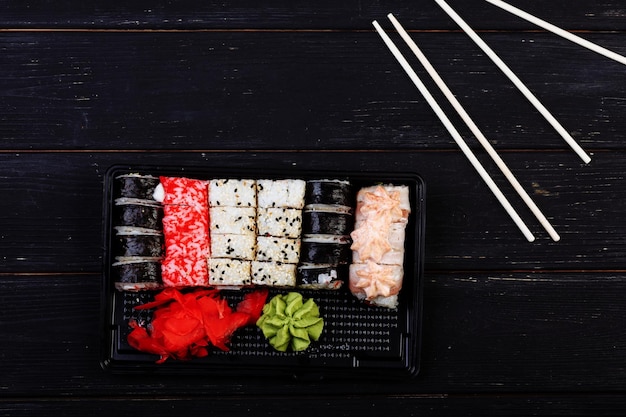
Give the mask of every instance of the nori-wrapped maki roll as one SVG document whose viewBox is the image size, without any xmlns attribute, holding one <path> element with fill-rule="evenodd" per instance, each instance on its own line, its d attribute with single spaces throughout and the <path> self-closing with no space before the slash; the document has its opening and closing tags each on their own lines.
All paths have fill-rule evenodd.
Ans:
<svg viewBox="0 0 626 417">
<path fill-rule="evenodd" d="M 335 290 L 340 288 L 347 279 L 347 270 L 346 266 L 349 262 L 351 253 L 350 246 L 351 240 L 349 235 L 353 227 L 354 220 L 353 216 L 354 198 L 352 187 L 349 181 L 336 179 L 320 179 L 307 181 L 305 193 L 305 204 L 303 213 L 301 253 L 300 260 L 297 270 L 297 286 L 302 288 Z"/>
<path fill-rule="evenodd" d="M 349 207 L 353 207 L 353 193 L 351 184 L 348 181 L 335 179 L 323 179 L 319 180 L 313 180 L 307 181 L 305 193 L 305 205 L 316 205 L 320 204 L 325 205 L 335 205 Z"/>
<path fill-rule="evenodd" d="M 300 262 L 303 264 L 324 264 L 335 265 L 348 264 L 351 257 L 350 241 L 342 239 L 329 239 L 318 237 L 311 238 L 309 237 L 303 237 L 301 245 L 301 251 Z"/>
<path fill-rule="evenodd" d="M 142 229 L 126 227 L 117 227 L 117 233 L 115 239 L 115 246 L 116 260 L 120 261 L 125 258 L 136 257 L 161 258 L 164 253 L 164 242 L 163 235 L 158 232 L 146 229 Z"/>
<path fill-rule="evenodd" d="M 117 214 L 116 219 L 116 225 L 121 226 L 127 226 L 158 230 L 162 229 L 163 208 L 157 203 L 152 204 L 149 201 L 119 198 L 115 202 L 115 209 Z"/>
<path fill-rule="evenodd" d="M 161 263 L 157 260 L 146 258 L 129 258 L 129 259 L 112 264 L 112 276 L 117 290 L 122 291 L 138 291 L 143 290 L 158 289 L 162 287 L 161 274 Z"/>
<path fill-rule="evenodd" d="M 350 214 L 341 212 L 325 211 L 311 211 L 305 210 L 303 213 L 303 228 L 304 234 L 317 234 L 336 235 L 340 236 L 349 234 L 353 226 L 353 216 Z"/>
<path fill-rule="evenodd" d="M 297 269 L 297 286 L 301 288 L 310 289 L 323 289 L 336 290 L 342 287 L 348 276 L 348 265 L 340 265 L 336 266 L 330 265 L 306 264 L 300 264 Z"/>
<path fill-rule="evenodd" d="M 116 177 L 120 197 L 150 200 L 154 200 L 153 195 L 155 189 L 160 182 L 158 178 L 150 175 L 130 174 L 127 174 Z"/>
</svg>

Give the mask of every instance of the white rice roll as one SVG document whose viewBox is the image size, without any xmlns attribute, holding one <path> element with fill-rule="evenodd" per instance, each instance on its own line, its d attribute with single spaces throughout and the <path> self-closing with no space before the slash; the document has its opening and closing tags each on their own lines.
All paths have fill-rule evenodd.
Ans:
<svg viewBox="0 0 626 417">
<path fill-rule="evenodd" d="M 256 234 L 256 211 L 254 207 L 211 207 L 209 211 L 210 229 L 211 235 L 215 234 L 237 234 L 241 235 Z"/>
<path fill-rule="evenodd" d="M 236 287 L 250 285 L 251 283 L 251 261 L 223 258 L 211 258 L 208 260 L 209 272 L 209 285 L 218 286 L 223 286 Z"/>
<path fill-rule="evenodd" d="M 214 179 L 209 182 L 209 203 L 210 207 L 222 206 L 237 207 L 257 207 L 257 189 L 256 180 L 246 179 Z"/>
<path fill-rule="evenodd" d="M 300 239 L 286 238 L 271 236 L 258 236 L 257 241 L 256 260 L 261 261 L 291 263 L 297 263 L 300 256 L 300 249 L 301 243 Z"/>
<path fill-rule="evenodd" d="M 253 234 L 239 235 L 241 234 L 214 234 L 211 235 L 211 256 L 217 258 L 229 258 L 245 260 L 254 260 L 257 248 L 256 240 L 256 236 Z"/>
<path fill-rule="evenodd" d="M 271 236 L 297 238 L 301 235 L 302 227 L 302 210 L 293 208 L 263 208 L 259 207 L 257 210 L 257 219 L 258 235 L 263 236 Z"/>
<path fill-rule="evenodd" d="M 296 283 L 296 264 L 269 262 L 253 261 L 251 269 L 252 280 L 252 284 L 277 287 L 295 287 Z"/>
<path fill-rule="evenodd" d="M 258 203 L 258 207 L 266 207 L 264 208 L 274 207 L 293 208 L 302 209 L 304 205 L 304 200 L 306 181 L 296 179 L 266 180 L 257 180 Z"/>
</svg>

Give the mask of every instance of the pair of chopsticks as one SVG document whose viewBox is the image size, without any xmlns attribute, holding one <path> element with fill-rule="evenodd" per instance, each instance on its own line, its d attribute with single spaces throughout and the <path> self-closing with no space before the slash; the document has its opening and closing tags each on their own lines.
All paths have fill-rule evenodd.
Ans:
<svg viewBox="0 0 626 417">
<path fill-rule="evenodd" d="M 391 12 L 387 17 L 447 99 L 475 136 L 525 203 L 554 241 L 559 241 L 560 237 L 553 227 L 520 184 L 456 98 L 422 52 Z M 533 242 L 535 237 L 478 160 L 444 112 L 394 43 L 384 31 L 377 21 L 372 21 L 374 26 L 379 35 L 449 132 L 457 144 L 495 196 L 529 242 Z M 496 54 L 444 0 L 434 0 L 448 14 L 493 61 L 556 130 L 586 164 L 592 159 L 586 153 L 532 93 Z M 595 51 L 614 58 L 611 54 L 624 57 L 563 31 L 570 36 L 566 37 L 586 47 L 590 44 L 596 46 Z M 554 26 L 540 20 L 542 27 L 562 35 Z M 485 0 L 500 7 L 501 0 Z M 522 11 L 511 7 L 506 9 L 513 13 Z M 528 18 L 527 14 L 519 17 Z"/>
</svg>

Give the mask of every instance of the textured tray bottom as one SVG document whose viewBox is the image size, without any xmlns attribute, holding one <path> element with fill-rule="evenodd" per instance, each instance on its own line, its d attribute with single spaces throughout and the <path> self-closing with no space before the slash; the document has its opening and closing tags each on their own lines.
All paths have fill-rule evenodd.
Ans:
<svg viewBox="0 0 626 417">
<path fill-rule="evenodd" d="M 145 325 L 149 322 L 152 313 L 135 311 L 135 306 L 152 300 L 153 293 L 122 293 L 114 290 L 111 267 L 115 254 L 112 244 L 114 235 L 114 200 L 120 193 L 114 179 L 123 174 L 137 173 L 155 176 L 180 176 L 197 179 L 226 178 L 259 178 L 259 170 L 244 170 L 234 167 L 140 167 L 114 166 L 107 171 L 104 200 L 105 273 L 103 299 L 105 336 L 102 363 L 105 368 L 121 373 L 211 374 L 215 372 L 236 376 L 249 373 L 265 375 L 299 375 L 355 377 L 371 372 L 375 377 L 415 376 L 419 369 L 421 326 L 421 294 L 424 244 L 424 183 L 418 175 L 410 172 L 308 172 L 295 170 L 271 172 L 263 168 L 261 177 L 278 179 L 291 178 L 308 179 L 331 178 L 349 180 L 356 189 L 380 183 L 388 183 L 408 186 L 412 211 L 406 228 L 404 270 L 404 280 L 397 311 L 365 305 L 350 294 L 346 286 L 337 291 L 298 290 L 306 298 L 314 298 L 325 321 L 325 327 L 320 340 L 314 342 L 303 352 L 277 352 L 269 345 L 258 328 L 252 326 L 238 330 L 232 339 L 229 353 L 214 349 L 207 357 L 184 361 L 167 360 L 164 364 L 155 364 L 157 357 L 136 351 L 126 343 L 130 329 L 128 323 L 132 318 Z M 231 306 L 235 305 L 242 297 L 243 290 L 223 292 Z M 270 297 L 288 290 L 270 289 Z"/>
<path fill-rule="evenodd" d="M 405 335 L 406 321 L 398 311 L 364 305 L 342 289 L 335 292 L 326 291 L 298 290 L 306 298 L 313 298 L 319 306 L 321 314 L 325 321 L 324 332 L 318 342 L 313 342 L 306 351 L 298 353 L 276 351 L 267 342 L 258 328 L 251 326 L 238 330 L 230 344 L 231 350 L 227 353 L 214 348 L 210 357 L 192 360 L 200 366 L 204 363 L 221 363 L 236 360 L 241 363 L 269 365 L 276 360 L 277 365 L 300 365 L 304 362 L 313 366 L 359 367 L 361 361 L 386 363 L 401 361 L 403 341 Z M 152 314 L 152 310 L 133 310 L 136 306 L 152 300 L 153 292 L 133 293 L 120 293 L 114 295 L 114 311 L 117 312 L 114 319 L 115 338 L 113 358 L 122 355 L 128 360 L 136 356 L 135 360 L 153 362 L 156 357 L 138 352 L 128 345 L 126 341 L 130 328 L 128 323 L 132 318 L 142 325 L 148 324 Z M 232 307 L 242 298 L 243 291 L 222 291 Z M 272 289 L 269 296 L 287 292 Z"/>
</svg>

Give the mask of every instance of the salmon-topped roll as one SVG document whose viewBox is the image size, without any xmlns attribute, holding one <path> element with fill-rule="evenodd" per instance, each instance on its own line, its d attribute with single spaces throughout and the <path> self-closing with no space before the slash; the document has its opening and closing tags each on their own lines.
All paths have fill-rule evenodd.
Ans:
<svg viewBox="0 0 626 417">
<path fill-rule="evenodd" d="M 349 286 L 353 295 L 371 304 L 395 309 L 397 305 L 397 296 L 402 287 L 403 273 L 405 229 L 411 209 L 410 204 L 408 187 L 388 184 L 362 188 L 357 195 L 357 206 L 355 214 L 355 227 L 351 234 L 353 254 L 349 272 Z"/>
</svg>

